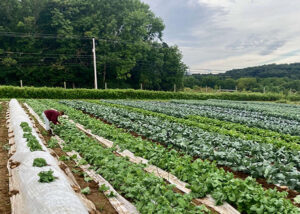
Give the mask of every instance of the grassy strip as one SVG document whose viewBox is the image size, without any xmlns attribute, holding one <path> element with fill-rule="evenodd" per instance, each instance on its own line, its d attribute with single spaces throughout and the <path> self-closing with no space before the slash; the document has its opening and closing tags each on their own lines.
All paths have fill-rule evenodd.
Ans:
<svg viewBox="0 0 300 214">
<path fill-rule="evenodd" d="M 250 177 L 245 180 L 235 179 L 232 173 L 227 173 L 222 169 L 218 169 L 216 165 L 208 161 L 197 160 L 192 163 L 193 157 L 182 154 L 173 149 L 169 150 L 162 146 L 149 141 L 144 140 L 140 138 L 135 138 L 124 130 L 106 124 L 96 119 L 91 118 L 87 115 L 75 109 L 59 104 L 53 102 L 43 101 L 46 104 L 45 109 L 50 107 L 65 110 L 69 117 L 75 121 L 84 125 L 86 129 L 91 129 L 93 133 L 106 138 L 115 142 L 123 149 L 127 149 L 131 151 L 137 156 L 141 156 L 149 160 L 151 164 L 155 165 L 175 175 L 182 180 L 189 183 L 195 197 L 203 197 L 208 194 L 212 194 L 219 204 L 226 201 L 235 206 L 241 211 L 249 213 L 254 212 L 259 209 L 266 213 L 271 213 L 275 210 L 289 210 L 293 213 L 296 208 L 291 204 L 289 200 L 284 199 L 286 196 L 286 192 L 280 193 L 273 189 L 265 190 Z M 41 102 L 33 101 L 27 102 L 32 106 L 42 106 Z"/>
</svg>

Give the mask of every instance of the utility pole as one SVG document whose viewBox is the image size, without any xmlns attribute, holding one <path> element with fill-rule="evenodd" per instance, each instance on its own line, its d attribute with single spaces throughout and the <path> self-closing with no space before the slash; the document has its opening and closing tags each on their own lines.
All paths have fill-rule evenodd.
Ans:
<svg viewBox="0 0 300 214">
<path fill-rule="evenodd" d="M 20 85 L 21 89 L 23 86 L 23 82 L 24 81 L 20 80 Z"/>
<path fill-rule="evenodd" d="M 95 89 L 98 89 L 97 76 L 96 60 L 96 53 L 95 42 L 95 38 L 93 38 L 93 51 L 92 49 L 93 54 L 94 68 L 94 83 Z"/>
<path fill-rule="evenodd" d="M 66 81 L 64 81 L 64 89 L 66 89 Z"/>
</svg>

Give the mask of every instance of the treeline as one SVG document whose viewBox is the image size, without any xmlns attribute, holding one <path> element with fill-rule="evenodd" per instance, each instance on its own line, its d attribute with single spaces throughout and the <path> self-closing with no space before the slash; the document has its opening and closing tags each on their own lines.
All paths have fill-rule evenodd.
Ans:
<svg viewBox="0 0 300 214">
<path fill-rule="evenodd" d="M 283 78 L 296 79 L 300 79 L 300 63 L 293 63 L 291 64 L 272 64 L 260 66 L 252 67 L 241 69 L 235 69 L 228 71 L 224 74 L 218 74 L 221 76 L 228 76 L 234 79 L 237 79 L 245 77 L 264 78 Z"/>
<path fill-rule="evenodd" d="M 211 75 L 205 75 L 197 74 L 189 76 L 185 76 L 184 81 L 184 86 L 190 88 L 203 87 L 207 87 L 217 89 L 226 89 L 243 91 L 264 92 L 264 91 L 277 93 L 282 92 L 286 93 L 300 91 L 300 63 L 293 63 L 295 64 L 271 65 L 267 65 L 242 69 L 238 69 L 229 71 L 223 74 Z"/>
<path fill-rule="evenodd" d="M 106 82 L 109 88 L 140 88 L 141 83 L 145 89 L 158 90 L 172 90 L 174 83 L 179 90 L 183 85 L 183 78 L 186 68 L 182 61 L 182 56 L 177 46 L 170 46 L 163 42 L 162 33 L 164 29 L 163 21 L 150 11 L 149 6 L 137 0 L 21 0 L 0 1 L 0 85 L 19 85 L 19 81 L 23 80 L 24 85 L 31 86 L 54 86 L 61 87 L 66 81 L 68 87 L 93 88 L 94 79 L 92 49 L 92 37 L 96 38 L 97 65 L 99 88 L 103 88 Z"/>
</svg>

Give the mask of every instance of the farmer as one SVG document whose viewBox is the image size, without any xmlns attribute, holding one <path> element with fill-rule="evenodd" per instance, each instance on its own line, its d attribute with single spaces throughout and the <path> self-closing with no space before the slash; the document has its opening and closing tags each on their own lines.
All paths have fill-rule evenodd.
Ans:
<svg viewBox="0 0 300 214">
<path fill-rule="evenodd" d="M 52 131 L 50 127 L 50 121 L 55 125 L 60 124 L 59 120 L 58 122 L 58 117 L 64 115 L 64 112 L 63 111 L 49 110 L 45 110 L 42 115 L 45 123 L 46 129 L 51 135 L 52 133 Z"/>
</svg>

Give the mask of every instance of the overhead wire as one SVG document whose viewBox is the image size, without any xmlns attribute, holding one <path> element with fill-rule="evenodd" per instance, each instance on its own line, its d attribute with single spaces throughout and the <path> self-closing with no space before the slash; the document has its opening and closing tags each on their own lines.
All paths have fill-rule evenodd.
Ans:
<svg viewBox="0 0 300 214">
<path fill-rule="evenodd" d="M 33 38 L 58 39 L 72 39 L 87 40 L 91 40 L 93 37 L 80 36 L 72 35 L 46 34 L 44 33 L 28 33 L 12 32 L 8 32 L 0 31 L 0 37 L 3 36 L 21 38 L 25 38 L 29 37 Z M 1 60 L 1 55 L 3 55 L 3 53 L 8 54 L 31 55 L 40 55 L 37 57 L 42 58 L 42 57 L 49 58 L 58 58 L 53 56 L 74 56 L 75 59 L 87 59 L 93 56 L 94 55 L 86 55 L 88 54 L 82 55 L 73 54 L 65 53 L 67 54 L 61 53 L 54 54 L 36 53 L 17 52 L 11 51 L 7 51 L 0 53 L 0 58 Z M 122 40 L 118 40 L 99 38 L 95 37 L 96 40 L 108 42 L 121 43 L 128 43 L 132 44 L 142 42 L 149 44 L 149 42 L 141 41 L 135 42 L 137 41 Z M 195 72 L 199 71 L 214 72 L 218 71 L 220 72 L 224 72 L 228 70 L 215 69 L 203 68 L 190 68 L 189 71 Z M 151 63 L 146 63 L 147 66 Z M 12 58 L 16 58 L 18 57 L 14 57 Z"/>
<path fill-rule="evenodd" d="M 55 56 L 59 55 L 68 56 L 91 56 L 91 57 L 94 55 L 85 55 L 71 54 L 65 53 L 67 54 L 63 53 L 51 54 L 40 53 L 42 52 L 36 53 L 20 52 L 6 51 L 4 51 L 0 53 L 0 55 L 7 54 L 12 54 L 27 55 L 37 55 L 41 56 L 42 55 L 47 56 L 51 56 L 55 55 Z"/>
<path fill-rule="evenodd" d="M 54 39 L 69 39 L 86 40 L 90 40 L 93 38 L 95 38 L 95 40 L 107 42 L 117 43 L 132 44 L 136 44 L 140 43 L 140 42 L 149 44 L 149 42 L 153 42 L 155 40 L 147 41 L 141 41 L 123 40 L 111 39 L 103 38 L 95 36 L 96 37 L 91 37 L 72 35 L 47 34 L 35 33 L 26 33 L 14 32 L 10 32 L 0 31 L 0 37 L 2 36 L 18 38 L 35 38 Z"/>
</svg>

